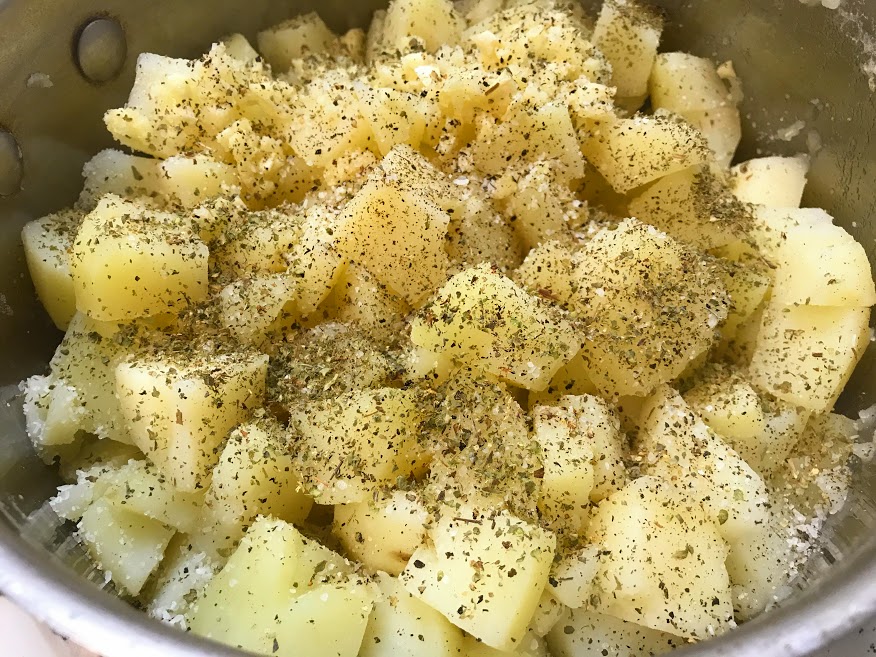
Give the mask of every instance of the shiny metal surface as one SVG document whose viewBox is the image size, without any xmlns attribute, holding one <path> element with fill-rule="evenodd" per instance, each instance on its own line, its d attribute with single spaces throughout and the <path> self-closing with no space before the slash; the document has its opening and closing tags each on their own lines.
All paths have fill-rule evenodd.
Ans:
<svg viewBox="0 0 876 657">
<path fill-rule="evenodd" d="M 224 32 L 241 31 L 251 36 L 259 28 L 314 7 L 337 30 L 364 24 L 380 0 L 333 0 L 280 3 L 269 0 L 148 0 L 0 0 L 0 126 L 14 135 L 23 156 L 22 190 L 0 199 L 0 431 L 0 589 L 64 634 L 107 657 L 231 657 L 242 653 L 204 642 L 153 622 L 76 573 L 74 548 L 62 529 L 26 522 L 57 484 L 53 473 L 33 456 L 23 432 L 14 386 L 24 377 L 42 370 L 60 336 L 37 304 L 26 271 L 18 233 L 25 222 L 72 202 L 81 186 L 80 168 L 89 155 L 111 143 L 100 120 L 104 109 L 122 104 L 132 81 L 136 54 L 146 51 L 193 57 Z M 872 262 L 876 262 L 876 134 L 876 99 L 868 73 L 876 73 L 876 0 L 846 0 L 837 12 L 791 0 L 661 0 L 670 20 L 664 47 L 732 61 L 745 84 L 746 133 L 740 155 L 812 151 L 814 165 L 804 204 L 823 207 L 863 243 Z M 810 564 L 805 589 L 785 605 L 721 639 L 683 651 L 684 656 L 800 657 L 804 655 L 863 657 L 876 639 L 876 505 L 876 469 L 867 465 L 857 474 L 854 498 L 831 524 L 823 546 Z M 128 56 L 118 77 L 98 86 L 83 79 L 75 55 L 82 26 L 99 17 L 116 18 L 124 31 Z M 876 402 L 876 349 L 870 348 L 838 408 L 849 415 Z M 63 562 L 44 546 L 69 550 Z"/>
</svg>

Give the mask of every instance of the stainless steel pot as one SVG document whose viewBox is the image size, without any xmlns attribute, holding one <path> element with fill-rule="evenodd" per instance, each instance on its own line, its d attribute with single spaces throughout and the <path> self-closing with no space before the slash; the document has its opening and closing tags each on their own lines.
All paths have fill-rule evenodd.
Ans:
<svg viewBox="0 0 876 657">
<path fill-rule="evenodd" d="M 81 185 L 79 174 L 85 159 L 110 142 L 101 122 L 102 111 L 125 101 L 137 53 L 150 51 L 179 56 L 196 56 L 216 37 L 235 30 L 251 35 L 259 28 L 300 12 L 316 9 L 338 30 L 364 24 L 381 0 L 307 0 L 279 3 L 268 0 L 77 0 L 0 0 L 0 360 L 0 590 L 65 635 L 107 657 L 229 657 L 242 654 L 159 625 L 80 576 L 89 572 L 65 529 L 31 514 L 40 507 L 58 482 L 55 474 L 33 456 L 23 430 L 15 384 L 24 377 L 42 370 L 60 337 L 37 304 L 26 270 L 18 233 L 26 221 L 72 203 Z M 733 61 L 746 86 L 746 135 L 740 155 L 813 151 L 813 167 L 805 204 L 827 208 L 864 245 L 872 261 L 876 261 L 876 224 L 870 219 L 876 208 L 876 81 L 876 1 L 848 0 L 836 12 L 794 0 L 662 0 L 671 21 L 664 47 Z M 829 527 L 820 552 L 814 556 L 792 600 L 725 637 L 684 651 L 685 655 L 745 657 L 823 655 L 859 656 L 867 653 L 874 636 L 857 630 L 876 625 L 876 543 L 875 466 L 863 466 L 857 474 L 854 497 Z M 849 415 L 876 402 L 876 350 L 869 349 L 839 407 Z"/>
</svg>

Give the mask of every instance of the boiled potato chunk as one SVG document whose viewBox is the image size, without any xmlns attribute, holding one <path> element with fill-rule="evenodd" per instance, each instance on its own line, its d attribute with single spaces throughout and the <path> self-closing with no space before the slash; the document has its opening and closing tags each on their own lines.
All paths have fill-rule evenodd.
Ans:
<svg viewBox="0 0 876 657">
<path fill-rule="evenodd" d="M 427 51 L 433 52 L 446 45 L 453 46 L 459 42 L 464 23 L 450 0 L 393 0 L 387 10 L 382 32 L 382 40 L 388 50 L 408 50 L 412 36 L 421 40 Z"/>
<path fill-rule="evenodd" d="M 497 650 L 471 636 L 466 636 L 463 642 L 463 652 L 468 657 L 549 657 L 545 640 L 529 631 L 520 642 L 519 646 L 512 651 Z"/>
<path fill-rule="evenodd" d="M 410 306 L 401 298 L 393 294 L 364 267 L 352 263 L 345 268 L 338 281 L 328 302 L 332 319 L 337 322 L 357 324 L 368 327 L 385 327 L 392 326 L 394 322 L 410 313 Z"/>
<path fill-rule="evenodd" d="M 768 521 L 770 505 L 765 484 L 759 475 L 694 413 L 677 392 L 668 386 L 662 386 L 642 408 L 642 424 L 639 439 L 643 456 L 643 471 L 671 482 L 689 498 L 700 502 L 722 536 L 732 544 L 740 537 L 750 534 L 760 525 Z"/>
<path fill-rule="evenodd" d="M 726 169 L 732 161 L 742 136 L 741 117 L 740 111 L 733 104 L 703 111 L 689 112 L 684 118 L 704 136 L 714 157 L 715 162 L 721 169 Z"/>
<path fill-rule="evenodd" d="M 449 509 L 428 531 L 433 544 L 417 549 L 400 578 L 408 592 L 440 612 L 452 622 L 489 646 L 501 650 L 511 651 L 519 647 L 537 607 L 548 577 L 556 543 L 553 534 L 504 512 L 482 512 L 474 507 Z"/>
<path fill-rule="evenodd" d="M 824 412 L 832 408 L 869 342 L 869 308 L 848 308 L 809 306 L 788 307 L 770 304 L 764 313 L 750 368 L 751 381 L 760 389 L 788 402 L 816 412 Z"/>
<path fill-rule="evenodd" d="M 104 498 L 91 505 L 84 513 L 78 525 L 78 534 L 95 563 L 126 593 L 137 595 L 153 571 L 158 567 L 167 546 L 175 532 L 158 521 L 127 510 L 111 498 Z"/>
<path fill-rule="evenodd" d="M 421 414 L 413 392 L 389 388 L 355 391 L 335 398 L 313 403 L 303 408 L 292 410 L 290 424 L 292 431 L 291 449 L 294 455 L 294 469 L 306 491 L 322 504 L 344 504 L 363 501 L 375 490 L 417 470 L 421 459 L 417 446 L 417 437 Z"/>
<path fill-rule="evenodd" d="M 227 436 L 229 431 L 247 418 L 251 411 L 261 404 L 264 394 L 268 357 L 254 352 L 245 352 L 217 355 L 201 355 L 192 352 L 183 356 L 168 353 L 134 358 L 116 367 L 116 390 L 126 423 L 135 443 L 176 487 L 184 491 L 194 491 L 202 487 L 219 458 L 218 447 Z"/>
<path fill-rule="evenodd" d="M 27 264 L 38 298 L 57 327 L 65 331 L 76 311 L 75 290 L 69 260 L 68 252 L 74 241 L 82 216 L 75 211 L 71 210 L 47 216 L 26 224 L 21 235 Z"/>
<path fill-rule="evenodd" d="M 603 394 L 645 396 L 658 385 L 677 377 L 716 340 L 716 329 L 727 315 L 728 300 L 721 281 L 696 253 L 654 228 L 632 219 L 623 221 L 616 230 L 602 229 L 576 253 L 575 291 L 564 301 L 572 312 L 588 320 L 587 338 L 582 351 L 590 378 Z"/>
<path fill-rule="evenodd" d="M 545 162 L 540 162 L 532 166 L 516 183 L 516 189 L 506 202 L 506 213 L 525 247 L 530 248 L 554 240 L 564 240 L 576 217 L 575 205 L 563 198 L 571 196 L 568 185 L 564 184 L 557 168 Z"/>
<path fill-rule="evenodd" d="M 264 417 L 254 422 L 242 425 L 233 431 L 226 444 L 213 471 L 207 499 L 218 521 L 223 524 L 250 524 L 258 515 L 271 516 L 292 523 L 299 523 L 305 520 L 312 506 L 312 499 L 298 490 L 299 484 L 293 472 L 292 458 L 287 451 L 282 427 L 274 419 Z"/>
<path fill-rule="evenodd" d="M 129 320 L 185 307 L 191 302 L 203 300 L 207 295 L 208 247 L 175 215 L 157 212 L 109 194 L 102 198 L 95 210 L 85 217 L 73 243 L 70 261 L 77 308 L 94 319 L 106 321 Z"/>
<path fill-rule="evenodd" d="M 547 587 L 541 598 L 538 606 L 530 624 L 530 632 L 536 636 L 541 637 L 546 636 L 564 614 L 566 607 L 549 592 Z"/>
<path fill-rule="evenodd" d="M 864 307 L 876 304 L 876 293 L 870 263 L 863 246 L 842 228 L 833 224 L 828 215 L 819 212 L 823 219 L 810 220 L 806 210 L 762 208 L 758 213 L 759 227 L 765 257 L 776 267 L 772 298 L 775 303 L 787 305 L 840 306 Z"/>
<path fill-rule="evenodd" d="M 750 384 L 740 377 L 731 375 L 702 383 L 685 393 L 684 399 L 694 412 L 714 431 L 726 439 L 733 445 L 738 443 L 749 444 L 756 438 L 762 435 L 766 427 L 766 421 L 760 397 Z"/>
<path fill-rule="evenodd" d="M 681 52 L 670 52 L 657 55 L 650 76 L 649 88 L 651 101 L 655 108 L 664 108 L 683 115 L 687 112 L 709 110 L 726 105 L 730 102 L 729 89 L 718 74 L 715 64 L 708 59 Z"/>
<path fill-rule="evenodd" d="M 440 613 L 413 596 L 404 589 L 396 578 L 381 575 L 377 581 L 382 596 L 381 600 L 374 604 L 359 654 L 360 657 L 458 657 L 463 644 L 463 634 Z"/>
<path fill-rule="evenodd" d="M 722 337 L 725 342 L 734 339 L 761 307 L 772 285 L 772 276 L 767 264 L 749 260 L 743 260 L 739 262 L 723 261 L 719 274 L 727 290 L 731 303 L 727 318 L 721 328 Z"/>
<path fill-rule="evenodd" d="M 402 572 L 413 554 L 425 539 L 428 514 L 423 504 L 414 493 L 395 491 L 391 495 L 376 502 L 369 500 L 352 504 L 338 505 L 334 511 L 333 532 L 339 539 L 347 554 L 364 564 L 370 571 L 381 571 L 396 576 Z"/>
<path fill-rule="evenodd" d="M 735 196 L 744 202 L 773 207 L 795 208 L 800 206 L 810 164 L 808 155 L 799 155 L 791 157 L 773 156 L 752 159 L 734 166 L 731 171 L 730 185 Z"/>
<path fill-rule="evenodd" d="M 609 615 L 579 609 L 569 611 L 565 617 L 560 619 L 548 637 L 548 645 L 553 657 L 604 657 L 608 654 L 612 657 L 641 657 L 645 655 L 658 655 L 682 646 L 686 643 L 674 634 L 656 630 Z"/>
<path fill-rule="evenodd" d="M 356 88 L 360 111 L 370 125 L 380 155 L 385 156 L 397 145 L 402 144 L 418 148 L 426 133 L 427 124 L 432 120 L 436 110 L 430 104 L 426 98 L 405 92 L 387 88 L 372 89 L 364 85 Z"/>
<path fill-rule="evenodd" d="M 151 617 L 168 624 L 187 630 L 185 616 L 189 611 L 191 602 L 196 599 L 206 585 L 215 574 L 217 567 L 203 552 L 193 552 L 190 547 L 187 536 L 183 534 L 176 534 L 166 549 L 160 567 L 140 593 L 139 599 Z"/>
<path fill-rule="evenodd" d="M 660 479 L 646 476 L 634 481 L 602 502 L 593 517 L 587 536 L 603 550 L 596 582 L 599 602 L 596 611 L 677 636 L 704 639 L 728 629 L 733 617 L 730 583 L 724 563 L 727 555 L 727 548 L 716 527 L 705 515 L 698 503 L 687 500 Z"/>
<path fill-rule="evenodd" d="M 666 112 L 660 111 L 650 116 L 638 115 L 630 119 L 621 119 L 603 122 L 594 128 L 594 134 L 584 139 L 581 146 L 583 154 L 616 191 L 625 193 L 639 186 L 675 172 L 706 162 L 710 157 L 709 147 L 700 133 L 678 117 Z"/>
<path fill-rule="evenodd" d="M 81 426 L 87 423 L 87 410 L 84 404 L 79 402 L 77 389 L 49 376 L 36 375 L 26 380 L 23 385 L 24 398 L 23 409 L 28 434 L 35 446 L 48 447 L 76 444 Z"/>
<path fill-rule="evenodd" d="M 607 58 L 612 68 L 612 84 L 616 87 L 618 103 L 627 109 L 638 110 L 648 93 L 648 82 L 654 63 L 663 27 L 663 17 L 646 3 L 626 0 L 604 0 L 593 34 L 594 43 Z"/>
<path fill-rule="evenodd" d="M 399 146 L 393 149 L 384 159 L 372 178 L 346 206 L 339 230 L 342 252 L 351 260 L 364 265 L 387 287 L 413 305 L 417 304 L 431 291 L 444 281 L 450 262 L 444 247 L 449 221 L 448 209 L 454 208 L 453 193 L 443 175 L 421 156 L 408 147 Z"/>
<path fill-rule="evenodd" d="M 528 401 L 530 410 L 539 405 L 552 406 L 559 406 L 562 398 L 571 395 L 594 395 L 599 392 L 590 378 L 587 369 L 587 363 L 584 357 L 579 353 L 556 373 L 546 390 L 537 392 L 531 390 Z"/>
<path fill-rule="evenodd" d="M 567 552 L 556 558 L 547 589 L 553 597 L 566 607 L 576 609 L 583 607 L 591 602 L 591 596 L 596 590 L 594 581 L 599 569 L 600 547 L 595 545 L 588 545 L 580 549 Z"/>
<path fill-rule="evenodd" d="M 571 325 L 556 312 L 525 292 L 506 277 L 493 271 L 489 265 L 481 265 L 467 270 L 455 276 L 440 289 L 434 302 L 418 315 L 412 323 L 411 339 L 415 345 L 435 353 L 448 353 L 459 361 L 508 380 L 519 386 L 534 390 L 544 389 L 558 369 L 572 358 L 579 349 L 578 339 Z"/>
<path fill-rule="evenodd" d="M 257 38 L 258 50 L 271 67 L 275 74 L 286 73 L 294 60 L 321 54 L 335 45 L 336 37 L 315 11 L 288 20 L 258 33 Z"/>
</svg>

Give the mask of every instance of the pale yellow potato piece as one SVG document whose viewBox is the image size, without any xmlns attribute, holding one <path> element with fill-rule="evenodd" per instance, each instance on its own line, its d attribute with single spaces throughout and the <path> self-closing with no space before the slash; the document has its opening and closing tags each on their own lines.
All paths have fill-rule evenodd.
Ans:
<svg viewBox="0 0 876 657">
<path fill-rule="evenodd" d="M 528 625 L 534 614 L 547 581 L 557 539 L 551 533 L 504 512 L 484 513 L 468 505 L 457 509 L 448 509 L 428 532 L 433 544 L 417 549 L 400 579 L 407 591 L 441 613 L 456 625 L 491 647 L 507 651 L 517 649 L 526 634 Z"/>
<path fill-rule="evenodd" d="M 731 445 L 748 444 L 754 439 L 762 435 L 766 428 L 766 422 L 759 395 L 748 382 L 733 376 L 712 381 L 707 381 L 696 386 L 684 394 L 684 399 L 691 408 L 710 428 L 728 441 Z"/>
<path fill-rule="evenodd" d="M 395 577 L 381 575 L 376 580 L 383 598 L 376 602 L 373 608 L 359 653 L 360 657 L 457 657 L 461 652 L 463 645 L 463 633 L 438 612 L 407 592 Z"/>
<path fill-rule="evenodd" d="M 669 52 L 657 55 L 650 73 L 649 87 L 650 99 L 654 108 L 664 108 L 683 115 L 692 112 L 710 110 L 732 104 L 727 86 L 718 74 L 716 65 L 709 59 L 682 52 Z"/>
<path fill-rule="evenodd" d="M 218 567 L 205 553 L 191 551 L 187 535 L 177 533 L 169 543 L 160 566 L 140 593 L 139 601 L 152 618 L 176 626 L 184 625 L 186 616 L 192 603 L 214 575 Z"/>
<path fill-rule="evenodd" d="M 530 623 L 530 632 L 538 637 L 542 637 L 546 636 L 565 613 L 566 607 L 549 592 L 549 588 L 547 586 L 542 595 L 535 613 Z"/>
<path fill-rule="evenodd" d="M 402 91 L 386 88 L 373 89 L 365 85 L 357 85 L 356 90 L 360 112 L 370 126 L 379 154 L 385 157 L 396 145 L 403 144 L 418 149 L 425 136 L 427 125 L 436 119 L 437 109 L 430 103 L 430 99 Z"/>
<path fill-rule="evenodd" d="M 663 27 L 663 17 L 649 5 L 635 0 L 604 0 L 593 33 L 594 44 L 601 50 L 611 65 L 612 70 L 611 83 L 617 88 L 617 103 L 629 110 L 638 109 L 648 94 L 648 81 L 654 64 Z"/>
<path fill-rule="evenodd" d="M 245 36 L 239 33 L 233 33 L 221 39 L 221 43 L 225 46 L 227 54 L 231 57 L 247 63 L 252 63 L 256 61 L 260 55 Z"/>
<path fill-rule="evenodd" d="M 516 649 L 509 651 L 495 649 L 471 636 L 466 636 L 463 642 L 463 652 L 468 657 L 549 657 L 546 640 L 529 631 L 519 643 L 521 643 Z"/>
<path fill-rule="evenodd" d="M 716 527 L 706 516 L 697 502 L 687 500 L 660 479 L 646 476 L 634 481 L 602 502 L 593 517 L 588 534 L 589 539 L 603 549 L 597 581 L 600 591 L 596 611 L 677 636 L 704 639 L 729 629 L 733 616 L 730 583 L 724 563 L 727 555 L 727 548 Z"/>
<path fill-rule="evenodd" d="M 458 121 L 465 125 L 473 124 L 478 110 L 487 112 L 495 118 L 500 119 L 505 115 L 514 95 L 519 89 L 513 77 L 505 71 L 486 71 L 479 67 L 462 67 L 449 70 L 447 77 L 443 81 L 438 99 L 439 107 L 444 116 Z"/>
<path fill-rule="evenodd" d="M 290 19 L 258 33 L 256 42 L 258 50 L 271 67 L 274 74 L 287 72 L 294 60 L 321 54 L 335 47 L 337 39 L 315 11 Z"/>
<path fill-rule="evenodd" d="M 727 169 L 732 161 L 742 136 L 741 117 L 740 111 L 734 104 L 703 111 L 693 111 L 686 113 L 685 119 L 698 130 L 702 133 L 705 138 L 717 164 L 723 169 Z"/>
<path fill-rule="evenodd" d="M 382 31 L 382 40 L 387 48 L 394 50 L 408 50 L 411 37 L 421 39 L 427 51 L 433 52 L 444 46 L 455 46 L 459 41 L 465 24 L 450 0 L 393 0 L 388 7 Z"/>
<path fill-rule="evenodd" d="M 587 364 L 584 357 L 579 353 L 556 373 L 547 388 L 542 391 L 530 391 L 528 398 L 528 406 L 530 410 L 539 405 L 546 406 L 561 406 L 563 398 L 567 396 L 592 395 L 598 394 L 598 389 L 589 377 L 587 370 Z"/>
<path fill-rule="evenodd" d="M 712 154 L 706 141 L 698 131 L 675 115 L 659 110 L 652 116 L 638 115 L 630 119 L 607 120 L 594 127 L 592 136 L 583 139 L 581 149 L 588 162 L 592 164 L 617 192 L 625 193 L 639 186 L 670 174 L 708 161 Z"/>
<path fill-rule="evenodd" d="M 829 215 L 820 211 L 807 217 L 807 211 L 790 208 L 761 208 L 757 214 L 757 238 L 765 256 L 775 267 L 772 302 L 785 305 L 800 305 L 857 307 L 870 306 L 876 303 L 876 292 L 869 260 L 863 246 L 842 228 L 833 224 Z"/>
<path fill-rule="evenodd" d="M 224 232 L 221 245 L 215 250 L 214 258 L 222 269 L 241 277 L 248 275 L 266 273 L 280 273 L 286 271 L 296 247 L 301 240 L 304 230 L 304 216 L 290 209 L 271 209 L 247 214 L 241 221 L 235 223 Z"/>
<path fill-rule="evenodd" d="M 572 297 L 575 288 L 574 273 L 576 264 L 573 250 L 567 245 L 555 241 L 541 244 L 530 250 L 522 264 L 513 275 L 514 280 L 532 294 L 545 298 L 565 302 Z"/>
<path fill-rule="evenodd" d="M 345 504 L 364 501 L 372 492 L 416 471 L 421 457 L 417 449 L 417 437 L 421 415 L 413 392 L 387 388 L 356 391 L 335 398 L 313 403 L 303 408 L 292 411 L 290 422 L 293 440 L 290 445 L 293 454 L 294 470 L 305 490 L 321 504 Z"/>
<path fill-rule="evenodd" d="M 187 208 L 197 207 L 207 199 L 229 192 L 236 191 L 238 179 L 233 167 L 205 155 L 195 156 L 175 156 L 165 159 L 159 166 L 158 175 L 161 182 L 160 189 L 172 203 Z"/>
<path fill-rule="evenodd" d="M 791 157 L 773 156 L 752 159 L 734 166 L 731 171 L 730 186 L 735 196 L 744 202 L 773 207 L 791 208 L 800 206 L 811 162 L 806 154 Z"/>
<path fill-rule="evenodd" d="M 357 503 L 336 506 L 333 523 L 333 533 L 338 537 L 346 552 L 373 572 L 381 571 L 396 576 L 403 571 L 411 556 L 425 540 L 428 514 L 422 501 L 413 493 L 396 491 L 377 501 L 367 500 Z"/>
<path fill-rule="evenodd" d="M 579 609 L 570 611 L 558 621 L 553 630 L 547 637 L 549 649 L 554 657 L 604 657 L 608 654 L 612 657 L 640 657 L 644 655 L 658 655 L 683 646 L 687 643 L 673 634 L 659 631 L 609 615 Z"/>
<path fill-rule="evenodd" d="M 292 456 L 286 450 L 284 431 L 278 422 L 266 417 L 238 427 L 231 433 L 214 468 L 206 498 L 217 521 L 225 525 L 241 524 L 247 525 L 260 515 L 271 516 L 290 523 L 301 523 L 307 518 L 314 500 L 299 490 L 299 484 L 293 472 Z"/>
<path fill-rule="evenodd" d="M 751 381 L 760 389 L 788 402 L 816 412 L 823 412 L 831 409 L 869 343 L 869 308 L 848 308 L 809 306 L 789 307 L 769 304 L 764 313 L 750 367 Z"/>
<path fill-rule="evenodd" d="M 184 491 L 193 491 L 203 486 L 219 457 L 217 449 L 231 429 L 246 419 L 263 401 L 268 357 L 254 352 L 242 352 L 234 354 L 177 356 L 171 353 L 140 357 L 119 364 L 115 371 L 116 392 L 128 428 L 135 443 L 176 487 Z"/>
<path fill-rule="evenodd" d="M 506 201 L 506 214 L 521 240 L 525 248 L 530 249 L 535 246 L 556 240 L 566 239 L 570 230 L 572 220 L 577 218 L 569 211 L 571 204 L 563 202 L 564 198 L 571 196 L 569 189 L 554 166 L 547 162 L 540 162 L 533 165 L 517 182 L 515 191 Z"/>
<path fill-rule="evenodd" d="M 769 266 L 762 262 L 743 260 L 739 262 L 723 261 L 719 273 L 730 298 L 730 307 L 727 318 L 721 328 L 721 334 L 724 342 L 734 339 L 742 328 L 755 314 L 762 305 L 772 286 L 772 278 Z"/>
<path fill-rule="evenodd" d="M 82 218 L 78 212 L 70 210 L 47 216 L 30 222 L 22 229 L 21 236 L 28 269 L 38 297 L 43 306 L 57 327 L 65 331 L 76 311 L 75 289 L 69 261 L 69 251 L 72 246 Z"/>
<path fill-rule="evenodd" d="M 96 564 L 125 592 L 132 595 L 137 595 L 153 571 L 158 567 L 167 546 L 176 531 L 158 521 L 127 510 L 120 506 L 111 498 L 104 498 L 91 505 L 84 513 L 78 525 L 78 535 Z"/>
<path fill-rule="evenodd" d="M 409 305 L 401 298 L 392 293 L 382 284 L 364 267 L 353 263 L 344 268 L 328 302 L 331 319 L 340 323 L 351 323 L 369 327 L 387 327 L 407 315 L 411 310 Z"/>
<path fill-rule="evenodd" d="M 291 311 L 296 287 L 294 282 L 285 272 L 241 279 L 228 285 L 220 292 L 218 300 L 223 325 L 233 333 L 243 344 L 256 345 L 262 342 L 271 329 L 275 328 L 287 312 L 290 316 L 294 316 Z"/>
<path fill-rule="evenodd" d="M 154 211 L 111 195 L 102 198 L 96 209 L 84 218 L 72 247 L 70 262 L 77 309 L 95 319 L 104 321 L 127 320 L 154 315 L 187 306 L 191 302 L 203 300 L 207 295 L 208 248 L 178 216 Z"/>
<path fill-rule="evenodd" d="M 532 390 L 543 390 L 559 368 L 572 358 L 579 349 L 578 339 L 572 326 L 555 311 L 529 295 L 507 278 L 495 272 L 486 264 L 466 270 L 455 276 L 439 290 L 435 302 L 426 308 L 412 322 L 411 340 L 415 345 L 434 353 L 447 353 L 459 361 Z"/>
<path fill-rule="evenodd" d="M 447 210 L 456 206 L 452 189 L 442 173 L 409 147 L 398 146 L 389 153 L 371 179 L 346 206 L 338 230 L 340 249 L 348 259 L 365 265 L 387 287 L 413 305 L 417 304 L 430 292 L 444 281 L 450 264 L 444 245 L 450 219 Z"/>
<path fill-rule="evenodd" d="M 578 609 L 590 603 L 591 597 L 597 590 L 595 586 L 595 579 L 599 570 L 600 547 L 596 545 L 588 545 L 580 549 L 563 554 L 560 558 L 555 560 L 548 586 L 546 590 L 564 606 L 573 609 Z"/>
<path fill-rule="evenodd" d="M 514 227 L 507 222 L 489 199 L 482 194 L 475 181 L 465 177 L 456 178 L 455 184 L 460 195 L 460 207 L 455 210 L 448 229 L 448 240 L 446 248 L 453 264 L 462 268 L 489 263 L 504 271 L 517 267 L 523 259 L 524 249 Z"/>
</svg>

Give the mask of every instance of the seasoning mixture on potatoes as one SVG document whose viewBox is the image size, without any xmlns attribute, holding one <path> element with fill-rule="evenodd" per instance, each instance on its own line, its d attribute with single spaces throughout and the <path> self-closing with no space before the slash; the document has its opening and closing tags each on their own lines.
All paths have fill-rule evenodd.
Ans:
<svg viewBox="0 0 876 657">
<path fill-rule="evenodd" d="M 46 374 L 23 383 L 28 430 L 38 451 L 68 479 L 51 503 L 120 592 L 162 621 L 255 653 L 290 657 L 643 656 L 722 634 L 780 599 L 826 517 L 842 507 L 857 425 L 831 410 L 870 339 L 869 317 L 876 295 L 865 250 L 823 210 L 799 208 L 809 166 L 807 157 L 763 157 L 730 167 L 740 136 L 741 86 L 732 66 L 683 53 L 658 53 L 664 17 L 638 0 L 606 0 L 596 18 L 568 0 L 395 0 L 369 26 L 338 36 L 315 14 L 299 16 L 259 33 L 254 47 L 241 34 L 227 36 L 196 61 L 143 54 L 128 103 L 104 116 L 109 131 L 126 150 L 103 150 L 84 167 L 85 187 L 75 207 L 27 224 L 22 237 L 37 294 L 65 336 Z"/>
</svg>

